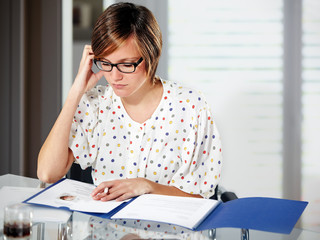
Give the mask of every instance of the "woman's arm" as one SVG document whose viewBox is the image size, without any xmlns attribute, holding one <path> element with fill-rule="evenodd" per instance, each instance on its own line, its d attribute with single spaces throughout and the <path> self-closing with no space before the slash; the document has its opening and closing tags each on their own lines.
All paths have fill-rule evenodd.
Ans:
<svg viewBox="0 0 320 240">
<path fill-rule="evenodd" d="M 37 173 L 40 180 L 47 183 L 51 183 L 57 181 L 67 173 L 73 162 L 73 155 L 72 151 L 68 148 L 69 138 L 73 117 L 80 100 L 76 90 L 71 89 L 68 96 L 64 106 L 57 119 L 47 138 L 44 143 L 39 153 L 38 158 L 38 166 Z"/>
<path fill-rule="evenodd" d="M 69 136 L 74 115 L 80 100 L 84 93 L 92 88 L 102 76 L 102 72 L 93 73 L 91 69 L 92 65 L 92 60 L 94 56 L 90 45 L 86 45 L 84 49 L 77 76 L 70 90 L 63 108 L 41 149 L 38 156 L 38 167 L 37 172 L 39 180 L 49 183 L 57 181 L 67 173 L 71 166 L 74 160 L 72 151 L 69 148 Z"/>
<path fill-rule="evenodd" d="M 170 186 L 159 184 L 144 178 L 135 178 L 131 179 L 125 179 L 109 181 L 101 183 L 92 193 L 91 196 L 96 200 L 107 201 L 116 199 L 117 201 L 121 201 L 137 196 L 144 194 L 156 194 L 176 196 L 193 197 L 202 198 L 202 195 L 196 195 L 187 193 L 173 186 Z M 107 189 L 107 191 L 104 190 Z"/>
</svg>

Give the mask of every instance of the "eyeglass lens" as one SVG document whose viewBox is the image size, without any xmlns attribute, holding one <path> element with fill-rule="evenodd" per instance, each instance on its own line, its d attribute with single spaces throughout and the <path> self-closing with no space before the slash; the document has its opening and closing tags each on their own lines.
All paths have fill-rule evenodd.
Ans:
<svg viewBox="0 0 320 240">
<path fill-rule="evenodd" d="M 135 71 L 135 65 L 131 63 L 122 63 L 114 65 L 113 65 L 109 63 L 101 61 L 96 61 L 98 68 L 104 71 L 112 71 L 113 67 L 113 66 L 117 67 L 118 70 L 125 73 L 130 73 Z"/>
</svg>

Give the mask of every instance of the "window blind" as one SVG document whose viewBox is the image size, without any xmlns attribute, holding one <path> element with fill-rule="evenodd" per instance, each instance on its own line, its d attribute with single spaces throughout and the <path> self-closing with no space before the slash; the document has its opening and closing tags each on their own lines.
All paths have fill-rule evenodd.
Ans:
<svg viewBox="0 0 320 240">
<path fill-rule="evenodd" d="M 304 199 L 311 202 L 303 215 L 303 227 L 310 229 L 319 230 L 320 228 L 320 196 L 318 191 L 320 183 L 320 150 L 319 146 L 320 126 L 320 14 L 320 2 L 317 0 L 304 0 L 303 5 L 303 13 L 302 26 L 303 32 L 302 41 L 303 45 L 302 54 L 302 112 L 303 116 L 302 129 L 302 195 Z"/>
<path fill-rule="evenodd" d="M 282 84 L 283 52 L 282 1 L 278 0 L 229 0 L 225 1 L 211 0 L 199 1 L 169 0 L 169 78 L 186 84 L 200 90 L 204 93 L 215 116 L 216 121 L 221 133 L 224 152 L 224 168 L 222 178 L 222 184 L 229 189 L 236 190 L 239 196 L 281 196 L 281 183 L 282 119 Z"/>
</svg>

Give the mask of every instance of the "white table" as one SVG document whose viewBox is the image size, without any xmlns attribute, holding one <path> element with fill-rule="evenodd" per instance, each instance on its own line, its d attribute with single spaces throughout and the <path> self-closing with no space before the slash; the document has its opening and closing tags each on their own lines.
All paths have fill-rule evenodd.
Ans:
<svg viewBox="0 0 320 240">
<path fill-rule="evenodd" d="M 35 188 L 40 186 L 40 181 L 37 179 L 25 177 L 20 176 L 11 174 L 7 174 L 0 176 L 0 187 L 4 186 L 8 186 L 27 187 L 33 187 Z"/>
<path fill-rule="evenodd" d="M 0 176 L 0 192 L 5 196 L 0 196 L 0 240 L 2 235 L 3 227 L 3 210 L 5 206 L 10 204 L 19 203 L 23 201 L 37 192 L 41 190 L 40 185 L 40 180 L 11 174 L 7 174 Z M 39 239 L 44 238 L 45 240 L 49 240 L 53 239 L 56 240 L 61 233 L 62 229 L 66 222 L 70 217 L 72 213 L 66 211 L 50 208 L 36 206 L 32 206 L 34 212 L 35 222 L 38 222 L 33 229 L 33 231 L 38 233 L 33 235 L 32 239 Z M 39 228 L 39 223 L 42 223 L 42 228 Z M 43 231 L 45 232 L 38 232 Z"/>
<path fill-rule="evenodd" d="M 289 235 L 250 230 L 250 240 L 267 240 L 271 239 L 276 240 L 320 240 L 320 233 L 299 229 L 293 229 L 292 233 Z M 100 234 L 107 233 L 108 230 L 105 230 L 105 225 L 100 228 L 96 226 L 90 229 L 90 224 L 87 223 L 91 216 L 82 213 L 74 212 L 72 215 L 72 227 L 74 231 L 74 239 L 79 240 L 83 239 L 78 235 L 82 229 L 84 233 L 80 236 L 86 236 L 86 233 L 92 231 L 92 234 Z M 30 188 L 39 188 L 40 184 L 40 180 L 9 174 L 0 176 L 0 189 L 5 186 Z M 61 235 L 65 229 L 60 229 L 67 225 L 65 215 L 61 221 L 50 221 L 44 220 L 45 224 L 45 233 L 44 240 L 57 239 L 61 239 Z M 216 234 L 216 239 L 221 240 L 240 239 L 240 229 L 223 228 L 225 229 L 217 229 Z M 196 232 L 192 233 L 190 239 L 212 239 L 209 235 L 209 231 L 205 231 L 201 234 Z M 50 214 L 59 212 L 60 210 L 49 208 L 44 208 L 45 213 Z M 139 229 L 127 228 L 128 233 L 139 231 Z M 113 223 L 111 220 L 100 219 L 106 223 L 104 224 Z M 176 235 L 175 239 L 183 239 L 181 235 Z M 120 223 L 119 231 L 123 231 Z M 156 232 L 161 234 L 161 228 Z M 0 196 L 0 206 L 1 204 L 1 200 L 3 196 Z M 3 223 L 1 223 L 0 230 L 2 227 Z M 3 209 L 1 209 L 2 213 Z"/>
</svg>

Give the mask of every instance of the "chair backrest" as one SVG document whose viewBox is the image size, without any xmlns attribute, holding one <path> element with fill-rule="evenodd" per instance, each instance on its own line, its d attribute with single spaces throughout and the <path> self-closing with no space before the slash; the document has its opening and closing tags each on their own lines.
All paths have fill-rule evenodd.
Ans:
<svg viewBox="0 0 320 240">
<path fill-rule="evenodd" d="M 83 170 L 81 168 L 79 164 L 73 163 L 67 175 L 68 178 L 71 179 L 80 181 L 93 184 L 93 182 L 91 174 L 92 170 L 92 167 L 88 167 L 87 169 Z"/>
<path fill-rule="evenodd" d="M 215 189 L 215 191 L 214 195 L 210 197 L 210 199 L 217 200 L 218 200 L 218 184 Z"/>
</svg>

